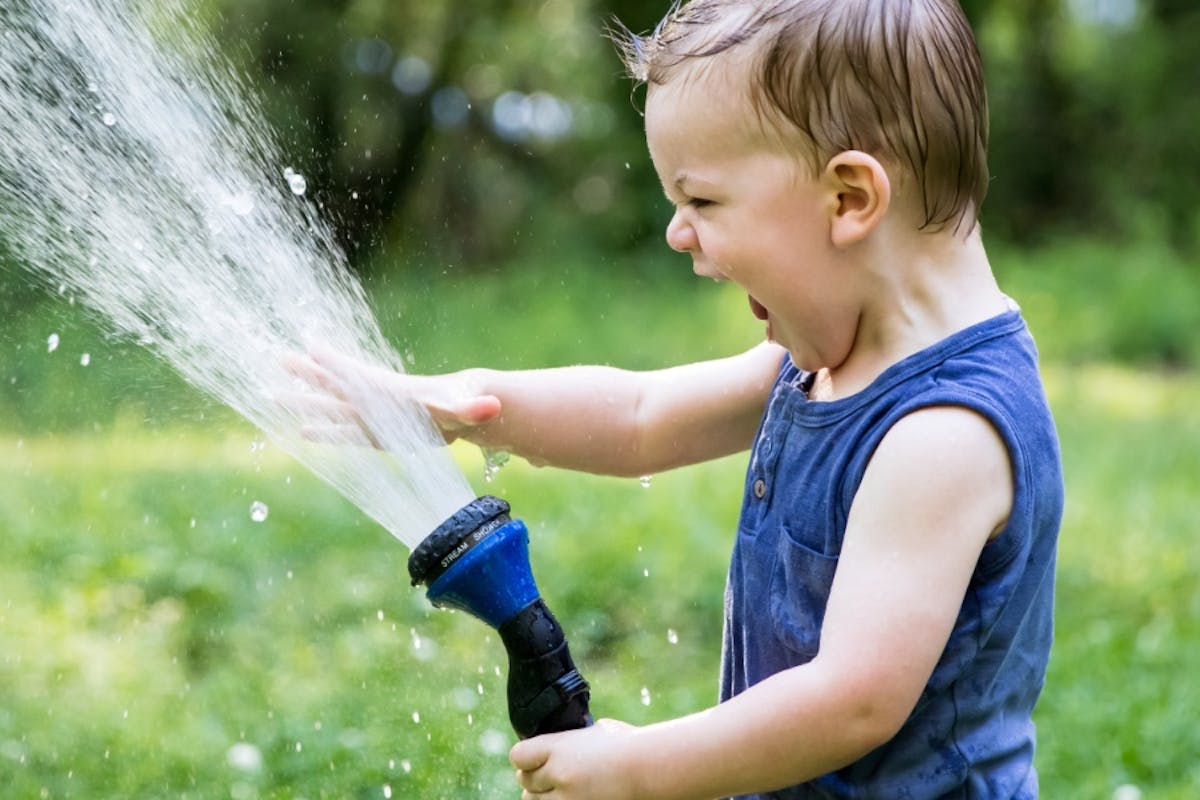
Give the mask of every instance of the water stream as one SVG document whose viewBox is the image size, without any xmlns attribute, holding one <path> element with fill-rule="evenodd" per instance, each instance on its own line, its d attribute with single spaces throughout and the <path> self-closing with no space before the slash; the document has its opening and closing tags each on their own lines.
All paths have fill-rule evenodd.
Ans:
<svg viewBox="0 0 1200 800">
<path fill-rule="evenodd" d="M 114 332 L 136 341 L 172 364 L 189 382 L 233 408 L 411 548 L 474 495 L 423 409 L 364 385 L 347 388 L 378 448 L 307 441 L 301 434 L 307 413 L 278 399 L 302 388 L 285 366 L 286 358 L 314 343 L 400 371 L 404 362 L 381 334 L 365 296 L 315 204 L 307 196 L 307 180 L 287 159 L 267 126 L 255 95 L 220 52 L 185 0 L 4 0 L 0 5 L 0 247 L 40 283 L 90 309 Z"/>
</svg>

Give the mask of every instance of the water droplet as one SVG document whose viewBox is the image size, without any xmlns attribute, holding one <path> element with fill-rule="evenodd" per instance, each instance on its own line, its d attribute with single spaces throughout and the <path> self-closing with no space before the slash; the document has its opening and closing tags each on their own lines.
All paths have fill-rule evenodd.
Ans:
<svg viewBox="0 0 1200 800">
<path fill-rule="evenodd" d="M 673 645 L 678 644 L 679 639 L 677 631 L 673 629 L 668 629 L 667 634 L 667 639 L 669 643 Z"/>
<path fill-rule="evenodd" d="M 649 572 L 648 568 L 644 568 L 646 569 L 643 569 L 643 577 L 649 578 Z"/>
<path fill-rule="evenodd" d="M 401 766 L 402 770 L 406 773 L 410 773 L 412 769 L 412 765 L 411 761 L 407 759 L 403 759 L 401 762 Z"/>
<path fill-rule="evenodd" d="M 53 333 L 49 335 L 47 342 L 47 352 L 53 353 L 58 347 L 60 340 L 59 334 Z"/>
<path fill-rule="evenodd" d="M 385 617 L 384 612 L 382 609 L 378 609 L 380 610 L 377 610 L 377 620 L 383 622 Z"/>
<path fill-rule="evenodd" d="M 110 112 L 105 112 L 102 117 L 102 121 L 105 126 L 110 127 L 115 126 L 117 119 L 114 113 Z"/>
<path fill-rule="evenodd" d="M 267 519 L 269 512 L 269 508 L 265 503 L 255 500 L 250 507 L 250 518 L 255 522 L 262 522 Z"/>
<path fill-rule="evenodd" d="M 302 751 L 302 743 L 298 741 L 295 744 L 295 751 L 298 753 Z"/>
<path fill-rule="evenodd" d="M 85 367 L 89 365 L 91 360 L 90 354 L 86 352 L 81 355 L 80 360 L 80 364 Z"/>
<path fill-rule="evenodd" d="M 259 772 L 263 765 L 263 759 L 261 751 L 255 745 L 245 742 L 237 742 L 226 751 L 226 761 L 233 768 L 243 772 L 252 773 Z"/>
<path fill-rule="evenodd" d="M 415 724 L 420 724 L 420 716 L 419 711 L 414 711 L 412 715 L 412 719 Z"/>
<path fill-rule="evenodd" d="M 307 186 L 307 182 L 303 175 L 294 171 L 290 166 L 284 169 L 283 174 L 288 185 L 293 194 L 301 197 L 306 192 Z"/>
<path fill-rule="evenodd" d="M 641 698 L 641 703 L 645 706 L 649 706 L 651 703 L 651 695 L 649 690 L 647 687 L 643 687 L 640 692 Z"/>
<path fill-rule="evenodd" d="M 390 785 L 386 784 L 383 787 L 383 797 L 386 799 L 390 799 L 392 796 L 392 790 Z"/>
<path fill-rule="evenodd" d="M 649 488 L 651 485 L 653 479 L 653 475 L 642 475 L 639 480 L 640 483 L 643 488 Z"/>
<path fill-rule="evenodd" d="M 484 480 L 489 483 L 493 481 L 496 475 L 510 460 L 510 454 L 506 451 L 481 448 L 484 459 Z"/>
<path fill-rule="evenodd" d="M 479 744 L 480 748 L 485 754 L 495 756 L 502 755 L 509 749 L 508 742 L 508 737 L 502 732 L 493 728 L 489 728 L 481 733 L 479 740 Z"/>
<path fill-rule="evenodd" d="M 456 708 L 461 711 L 465 712 L 469 712 L 476 708 L 479 702 L 479 698 L 475 691 L 466 686 L 462 686 L 453 690 L 450 694 L 450 698 Z"/>
</svg>

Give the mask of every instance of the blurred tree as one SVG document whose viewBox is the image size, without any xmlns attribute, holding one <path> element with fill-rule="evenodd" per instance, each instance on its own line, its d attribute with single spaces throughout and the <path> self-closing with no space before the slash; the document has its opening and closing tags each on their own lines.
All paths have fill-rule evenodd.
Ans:
<svg viewBox="0 0 1200 800">
<path fill-rule="evenodd" d="M 1055 233 L 1071 232 L 1101 236 L 1163 234 L 1178 247 L 1197 244 L 1197 185 L 1179 176 L 1194 173 L 1200 160 L 1200 66 L 1190 53 L 1200 34 L 1200 6 L 1178 0 L 1018 0 L 991 4 L 980 26 L 992 97 L 992 170 L 995 178 L 984 215 L 990 226 L 1005 238 L 1027 243 Z"/>
<path fill-rule="evenodd" d="M 1076 205 L 1088 203 L 1089 197 L 1076 186 L 1080 169 L 1063 168 L 1082 153 L 1074 139 L 1080 128 L 1068 122 L 1072 109 L 1071 94 L 1056 61 L 1063 17 L 1059 3 L 1054 0 L 1012 0 L 1003 4 L 992 4 L 978 24 L 993 31 L 992 48 L 987 49 L 991 130 L 988 159 L 993 179 L 986 206 L 985 223 L 997 225 L 1006 237 L 1027 240 L 1038 231 L 1046 229 L 1081 211 Z M 1002 38 L 1011 44 L 1007 49 L 995 46 Z"/>
<path fill-rule="evenodd" d="M 1119 135 L 1107 139 L 1114 145 L 1104 163 L 1119 165 L 1129 184 L 1113 201 L 1128 216 L 1129 199 L 1146 200 L 1162 213 L 1164 232 L 1176 246 L 1200 245 L 1200 217 L 1196 176 L 1200 161 L 1200 63 L 1195 56 L 1195 46 L 1200 40 L 1200 6 L 1192 0 L 1158 0 L 1152 4 L 1144 24 L 1130 32 L 1114 49 L 1124 57 L 1107 60 L 1117 82 L 1109 95 L 1110 116 L 1120 119 Z M 1097 173 L 1092 179 L 1100 183 L 1105 176 Z"/>
<path fill-rule="evenodd" d="M 568 0 L 447 0 L 438 3 L 393 5 L 372 0 L 295 3 L 291 0 L 215 1 L 221 38 L 241 42 L 244 67 L 260 73 L 274 122 L 291 152 L 302 154 L 314 195 L 337 225 L 345 248 L 362 264 L 383 244 L 402 242 L 408 254 L 479 262 L 504 257 L 531 236 L 572 226 L 573 215 L 587 221 L 577 226 L 606 243 L 619 230 L 636 229 L 643 211 L 614 203 L 628 180 L 624 166 L 643 150 L 626 88 L 613 89 L 620 68 L 602 35 L 602 13 Z M 623 108 L 612 101 L 623 90 Z"/>
<path fill-rule="evenodd" d="M 632 92 L 603 29 L 614 17 L 638 32 L 653 28 L 670 4 L 620 0 L 453 0 L 404 5 L 372 0 L 206 0 L 217 31 L 266 92 L 272 122 L 339 231 L 343 242 L 358 264 L 370 266 L 381 249 L 388 248 L 388 262 L 485 263 L 506 259 L 530 246 L 551 247 L 563 241 L 601 253 L 658 239 L 668 213 L 641 139 L 640 92 Z M 1163 232 L 1179 245 L 1192 243 L 1197 231 L 1195 181 L 1181 179 L 1200 162 L 1200 67 L 1191 52 L 1200 32 L 1200 9 L 1190 0 L 963 0 L 963 8 L 977 29 L 988 72 L 992 118 L 992 188 L 983 214 L 991 236 L 1029 243 L 1055 231 L 1122 233 Z"/>
</svg>

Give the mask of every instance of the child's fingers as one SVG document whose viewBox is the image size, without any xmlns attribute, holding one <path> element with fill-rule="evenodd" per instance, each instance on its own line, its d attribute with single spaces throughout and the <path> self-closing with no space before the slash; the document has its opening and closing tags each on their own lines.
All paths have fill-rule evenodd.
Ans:
<svg viewBox="0 0 1200 800">
<path fill-rule="evenodd" d="M 344 400 L 328 394 L 288 390 L 290 391 L 275 391 L 269 397 L 276 405 L 300 417 L 309 418 L 317 417 L 334 420 L 352 420 L 357 418 L 357 414 L 353 406 Z"/>
<path fill-rule="evenodd" d="M 523 789 L 522 800 L 529 798 L 540 798 L 549 797 L 548 793 L 553 790 L 553 786 L 547 784 L 541 779 L 540 772 L 534 771 L 516 770 L 516 782 Z"/>
<path fill-rule="evenodd" d="M 361 446 L 378 447 L 378 443 L 369 432 L 356 407 L 345 401 L 329 395 L 295 391 L 273 393 L 271 399 L 282 408 L 300 418 L 303 422 L 299 432 L 304 440 L 331 444 L 351 444 Z"/>
<path fill-rule="evenodd" d="M 351 445 L 378 449 L 378 444 L 360 426 L 345 424 L 339 425 L 306 425 L 301 428 L 301 435 L 303 439 L 318 443 L 336 445 Z"/>
<path fill-rule="evenodd" d="M 510 764 L 522 773 L 532 773 L 544 766 L 549 757 L 550 751 L 545 737 L 535 737 L 517 742 L 510 750 Z"/>
<path fill-rule="evenodd" d="M 283 360 L 283 366 L 288 373 L 314 388 L 332 395 L 342 400 L 346 399 L 341 383 L 332 373 L 308 355 L 297 353 L 288 353 Z"/>
<path fill-rule="evenodd" d="M 455 437 L 455 431 L 485 423 L 497 417 L 501 411 L 501 402 L 495 395 L 467 395 L 461 382 L 442 376 L 421 376 L 395 372 L 359 361 L 319 344 L 309 345 L 308 354 L 291 354 L 285 358 L 285 367 L 290 373 L 314 388 L 352 406 L 359 392 L 386 392 L 397 398 L 412 401 L 424 407 L 450 441 Z M 352 410 L 338 406 L 324 408 L 331 415 Z M 344 413 L 349 419 L 362 423 L 357 414 Z"/>
<path fill-rule="evenodd" d="M 307 355 L 315 366 L 324 371 L 325 375 L 344 380 L 354 376 L 359 378 L 376 379 L 392 371 L 360 360 L 320 343 L 311 343 L 308 347 Z"/>
<path fill-rule="evenodd" d="M 454 402 L 447 408 L 437 408 L 432 404 L 426 404 L 435 418 L 443 427 L 450 423 L 455 427 L 466 427 L 478 425 L 489 421 L 497 417 L 501 411 L 501 401 L 493 395 L 483 395 L 468 398 Z"/>
</svg>

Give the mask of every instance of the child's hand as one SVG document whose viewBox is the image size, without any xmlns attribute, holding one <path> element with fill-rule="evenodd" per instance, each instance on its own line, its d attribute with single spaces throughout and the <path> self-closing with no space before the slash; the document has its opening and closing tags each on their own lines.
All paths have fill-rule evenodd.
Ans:
<svg viewBox="0 0 1200 800">
<path fill-rule="evenodd" d="M 636 785 L 631 772 L 631 761 L 636 752 L 633 735 L 638 729 L 626 723 L 603 718 L 589 728 L 540 736 L 517 743 L 510 752 L 510 761 L 517 770 L 516 779 L 523 790 L 522 800 L 624 800 L 635 797 Z"/>
<path fill-rule="evenodd" d="M 311 420 L 303 428 L 304 437 L 315 441 L 348 442 L 381 447 L 371 430 L 364 407 L 369 406 L 372 396 L 385 395 L 400 401 L 414 401 L 426 408 L 448 443 L 463 435 L 465 429 L 482 424 L 498 416 L 501 410 L 500 401 L 495 396 L 475 393 L 463 373 L 437 376 L 413 376 L 367 363 L 323 347 L 313 346 L 306 355 L 295 354 L 286 360 L 287 370 L 317 392 L 289 396 L 284 402 Z"/>
</svg>

